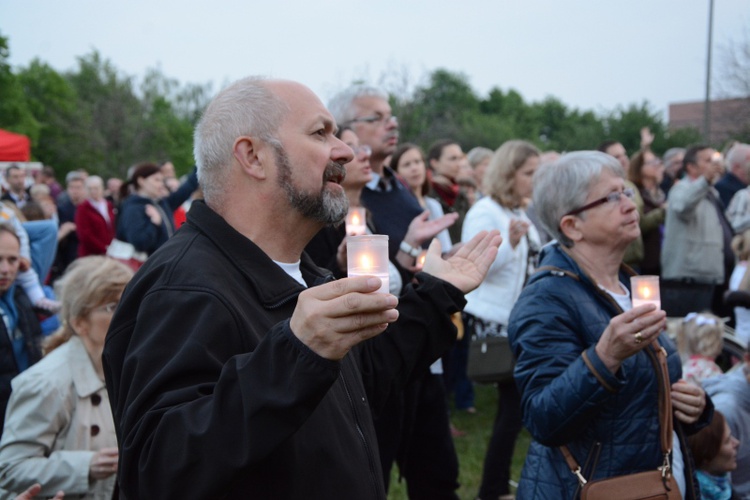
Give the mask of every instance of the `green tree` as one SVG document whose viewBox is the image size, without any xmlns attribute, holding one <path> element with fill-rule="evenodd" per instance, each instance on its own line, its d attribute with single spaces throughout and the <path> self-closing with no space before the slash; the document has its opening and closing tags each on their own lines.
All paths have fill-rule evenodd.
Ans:
<svg viewBox="0 0 750 500">
<path fill-rule="evenodd" d="M 479 100 L 464 75 L 454 73 L 440 68 L 431 74 L 427 85 L 417 88 L 411 101 L 401 104 L 395 103 L 400 107 L 395 111 L 401 120 L 400 130 L 403 138 L 421 145 L 425 148 L 432 142 L 441 138 L 449 138 L 462 142 L 466 139 L 465 130 L 467 116 L 478 114 L 479 110 Z"/>
<path fill-rule="evenodd" d="M 30 110 L 39 124 L 39 138 L 34 145 L 33 150 L 35 158 L 54 166 L 60 174 L 79 167 L 83 152 L 78 146 L 81 135 L 79 109 L 77 105 L 77 96 L 70 82 L 47 64 L 35 58 L 28 67 L 19 70 L 18 76 Z"/>
<path fill-rule="evenodd" d="M 0 127 L 29 136 L 33 145 L 38 141 L 40 125 L 29 108 L 21 83 L 8 62 L 10 53 L 8 38 L 0 35 Z"/>
<path fill-rule="evenodd" d="M 80 138 L 80 145 L 85 151 L 86 164 L 78 165 L 98 174 L 123 176 L 128 166 L 136 162 L 149 159 L 146 143 L 146 132 L 143 126 L 143 105 L 133 91 L 133 78 L 119 73 L 111 62 L 102 58 L 97 51 L 88 55 L 78 58 L 78 71 L 69 74 L 68 78 L 79 97 L 78 102 L 81 113 L 82 130 L 86 130 L 86 136 Z"/>
</svg>

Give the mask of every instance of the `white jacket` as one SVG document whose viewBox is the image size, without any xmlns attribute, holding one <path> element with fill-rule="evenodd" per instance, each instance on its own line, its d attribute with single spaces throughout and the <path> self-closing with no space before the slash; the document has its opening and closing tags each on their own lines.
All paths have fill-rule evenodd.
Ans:
<svg viewBox="0 0 750 500">
<path fill-rule="evenodd" d="M 4 430 L 0 444 L 0 487 L 8 491 L 21 492 L 36 482 L 42 485 L 41 497 L 54 495 L 57 490 L 64 490 L 67 498 L 110 499 L 114 490 L 115 476 L 111 476 L 105 480 L 89 482 L 89 466 L 95 452 L 103 448 L 117 446 L 114 424 L 105 384 L 97 375 L 86 350 L 79 337 L 74 337 L 12 380 L 12 392 L 7 410 Z"/>
<path fill-rule="evenodd" d="M 496 258 L 483 282 L 473 291 L 466 296 L 467 304 L 464 310 L 478 318 L 497 322 L 507 328 L 510 312 L 520 294 L 526 279 L 528 261 L 529 241 L 539 250 L 540 240 L 538 232 L 523 210 L 514 210 L 502 207 L 489 196 L 485 196 L 476 202 L 468 212 L 464 221 L 462 231 L 462 241 L 466 242 L 482 230 L 499 229 L 503 239 Z M 528 238 L 522 238 L 514 250 L 510 243 L 509 230 L 512 219 L 520 219 L 529 223 Z"/>
</svg>

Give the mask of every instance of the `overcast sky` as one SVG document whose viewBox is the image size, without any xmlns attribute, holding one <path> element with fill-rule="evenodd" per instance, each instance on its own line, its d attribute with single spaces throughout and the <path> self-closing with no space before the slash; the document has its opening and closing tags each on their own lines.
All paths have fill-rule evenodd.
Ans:
<svg viewBox="0 0 750 500">
<path fill-rule="evenodd" d="M 572 107 L 600 112 L 647 99 L 657 110 L 666 112 L 669 103 L 703 99 L 705 91 L 709 0 L 547 0 L 516 2 L 496 0 L 346 0 L 213 0 L 207 3 L 188 0 L 123 0 L 116 2 L 85 0 L 0 0 L 0 33 L 10 39 L 11 64 L 22 67 L 36 57 L 60 71 L 76 68 L 76 58 L 96 49 L 125 74 L 141 77 L 147 68 L 159 66 L 164 74 L 185 83 L 213 82 L 214 90 L 240 77 L 257 74 L 297 80 L 310 86 L 325 101 L 356 78 L 376 84 L 385 76 L 417 86 L 429 72 L 439 67 L 465 74 L 474 89 L 483 96 L 493 87 L 517 90 L 528 101 L 538 101 L 551 94 Z M 714 0 L 714 96 L 722 96 L 719 85 L 722 48 L 750 36 L 750 0 Z"/>
</svg>

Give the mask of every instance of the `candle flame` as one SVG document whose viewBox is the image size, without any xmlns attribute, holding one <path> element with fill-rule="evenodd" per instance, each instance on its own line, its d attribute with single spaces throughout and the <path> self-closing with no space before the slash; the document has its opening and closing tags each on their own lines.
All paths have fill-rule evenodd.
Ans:
<svg viewBox="0 0 750 500">
<path fill-rule="evenodd" d="M 357 225 L 361 224 L 359 216 L 357 213 L 353 213 L 351 219 L 350 223 L 354 225 Z"/>
<path fill-rule="evenodd" d="M 364 254 L 360 256 L 360 267 L 364 270 L 368 271 L 373 269 L 374 265 L 373 264 L 373 260 L 369 255 L 365 254 Z"/>
<path fill-rule="evenodd" d="M 640 290 L 640 294 L 643 299 L 647 299 L 651 298 L 652 292 L 651 288 L 647 286 L 643 286 Z"/>
</svg>

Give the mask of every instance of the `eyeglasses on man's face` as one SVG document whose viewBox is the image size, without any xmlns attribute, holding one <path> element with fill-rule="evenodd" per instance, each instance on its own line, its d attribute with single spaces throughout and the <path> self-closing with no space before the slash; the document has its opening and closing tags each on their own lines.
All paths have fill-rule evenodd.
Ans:
<svg viewBox="0 0 750 500">
<path fill-rule="evenodd" d="M 611 193 L 606 196 L 591 202 L 583 206 L 570 211 L 564 215 L 578 215 L 579 214 L 585 211 L 607 203 L 613 205 L 619 204 L 622 196 L 626 197 L 628 199 L 633 200 L 636 192 L 631 188 L 626 188 L 621 191 L 616 191 Z"/>
<path fill-rule="evenodd" d="M 376 115 L 361 117 L 350 120 L 349 123 L 365 123 L 373 125 L 387 125 L 391 123 L 398 124 L 398 120 L 396 116 L 392 115 L 387 116 L 376 114 Z"/>
</svg>

